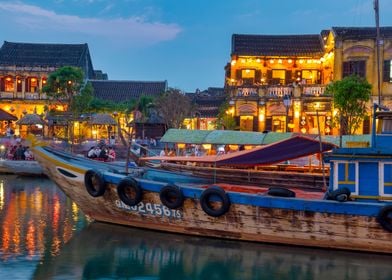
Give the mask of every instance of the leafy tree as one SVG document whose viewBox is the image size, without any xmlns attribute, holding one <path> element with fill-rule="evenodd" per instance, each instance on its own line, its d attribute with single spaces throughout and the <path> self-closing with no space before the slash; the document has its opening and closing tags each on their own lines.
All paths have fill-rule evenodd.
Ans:
<svg viewBox="0 0 392 280">
<path fill-rule="evenodd" d="M 229 105 L 228 101 L 225 101 L 219 108 L 219 112 L 216 121 L 216 126 L 219 127 L 217 128 L 222 127 L 227 130 L 235 130 L 237 127 L 237 125 L 234 117 L 229 113 L 228 112 L 230 106 Z"/>
<path fill-rule="evenodd" d="M 54 72 L 50 74 L 48 78 L 47 83 L 43 88 L 42 91 L 48 94 L 46 95 L 56 102 L 61 104 L 65 106 L 68 111 L 72 111 L 71 105 L 74 105 L 73 99 L 76 94 L 79 94 L 80 90 L 83 85 L 84 77 L 82 69 L 77 67 L 65 66 L 58 69 Z"/>
<path fill-rule="evenodd" d="M 87 112 L 91 111 L 91 103 L 94 99 L 93 94 L 93 88 L 90 82 L 88 82 L 81 90 L 80 94 L 74 96 L 72 100 L 71 108 L 75 115 L 79 115 L 85 112 Z"/>
<path fill-rule="evenodd" d="M 150 108 L 154 106 L 154 98 L 150 96 L 147 96 L 143 95 L 141 96 L 140 96 L 135 105 L 135 109 L 139 110 L 141 112 L 142 116 L 142 117 L 141 121 L 145 121 L 149 116 L 149 112 Z"/>
<path fill-rule="evenodd" d="M 364 79 L 357 76 L 348 76 L 341 80 L 334 82 L 327 86 L 327 92 L 333 94 L 333 103 L 338 112 L 335 118 L 335 122 L 340 124 L 341 131 L 341 135 L 351 135 L 358 129 L 363 120 L 367 115 L 366 105 L 371 96 L 371 85 Z"/>
<path fill-rule="evenodd" d="M 164 121 L 167 128 L 181 128 L 184 119 L 191 115 L 192 109 L 193 107 L 190 99 L 186 96 L 178 89 L 173 88 L 169 88 L 167 91 L 157 98 L 155 104 L 158 112 Z"/>
</svg>

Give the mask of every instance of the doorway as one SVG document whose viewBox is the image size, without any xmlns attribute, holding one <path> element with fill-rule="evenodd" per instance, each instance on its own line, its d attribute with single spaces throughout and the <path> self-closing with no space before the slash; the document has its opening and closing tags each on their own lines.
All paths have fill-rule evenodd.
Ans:
<svg viewBox="0 0 392 280">
<path fill-rule="evenodd" d="M 253 131 L 253 116 L 241 116 L 240 119 L 240 130 L 243 131 Z"/>
</svg>

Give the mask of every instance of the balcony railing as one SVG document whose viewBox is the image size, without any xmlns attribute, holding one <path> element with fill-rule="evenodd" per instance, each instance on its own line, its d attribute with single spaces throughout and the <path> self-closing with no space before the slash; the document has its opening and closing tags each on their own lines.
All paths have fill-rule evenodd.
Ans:
<svg viewBox="0 0 392 280">
<path fill-rule="evenodd" d="M 324 95 L 325 93 L 326 86 L 321 86 L 323 85 L 317 86 L 319 85 L 313 86 L 305 86 L 307 85 L 303 86 L 302 95 L 309 96 L 314 96 L 316 97 Z"/>
<path fill-rule="evenodd" d="M 270 86 L 272 87 L 267 87 L 266 92 L 266 96 L 274 98 L 275 97 L 280 98 L 286 95 L 293 95 L 293 87 L 283 86 Z"/>
<path fill-rule="evenodd" d="M 317 85 L 291 86 L 271 86 L 263 85 L 261 86 L 254 86 L 248 87 L 240 86 L 229 86 L 230 94 L 233 98 L 250 99 L 259 97 L 276 98 L 281 98 L 286 95 L 297 97 L 313 97 L 326 96 L 326 85 Z"/>
<path fill-rule="evenodd" d="M 42 93 L 28 92 L 23 93 L 21 92 L 0 92 L 0 98 L 3 99 L 16 99 L 35 100 L 46 100 L 47 98 L 47 97 L 46 93 Z"/>
</svg>

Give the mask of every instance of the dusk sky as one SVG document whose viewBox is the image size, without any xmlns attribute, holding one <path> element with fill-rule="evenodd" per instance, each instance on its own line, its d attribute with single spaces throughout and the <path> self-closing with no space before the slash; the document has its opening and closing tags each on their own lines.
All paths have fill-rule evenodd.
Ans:
<svg viewBox="0 0 392 280">
<path fill-rule="evenodd" d="M 202 90 L 212 87 L 224 87 L 224 66 L 230 59 L 232 34 L 266 34 L 278 35 L 301 34 L 319 34 L 322 29 L 328 29 L 334 26 L 356 27 L 365 26 L 375 26 L 373 0 L 299 0 L 293 1 L 263 0 L 105 0 L 0 1 L 0 37 L 1 41 L 39 43 L 88 43 L 94 67 L 108 74 L 110 80 L 168 81 L 169 86 L 193 93 L 197 88 Z M 380 26 L 392 26 L 392 0 L 380 0 Z"/>
</svg>

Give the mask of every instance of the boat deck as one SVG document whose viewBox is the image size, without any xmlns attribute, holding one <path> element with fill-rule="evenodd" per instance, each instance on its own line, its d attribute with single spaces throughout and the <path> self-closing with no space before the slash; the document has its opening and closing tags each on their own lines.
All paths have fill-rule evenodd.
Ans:
<svg viewBox="0 0 392 280">
<path fill-rule="evenodd" d="M 224 183 L 216 183 L 218 184 L 213 184 L 222 188 L 227 192 L 232 192 L 245 193 L 263 195 L 267 195 L 269 188 L 265 187 L 252 186 L 244 185 L 236 185 Z M 287 188 L 290 190 L 294 192 L 295 192 L 297 198 L 314 199 L 323 199 L 325 194 L 325 192 L 321 191 L 309 190 L 297 189 L 293 189 Z M 206 185 L 207 186 L 202 186 L 205 188 L 209 187 Z"/>
</svg>

